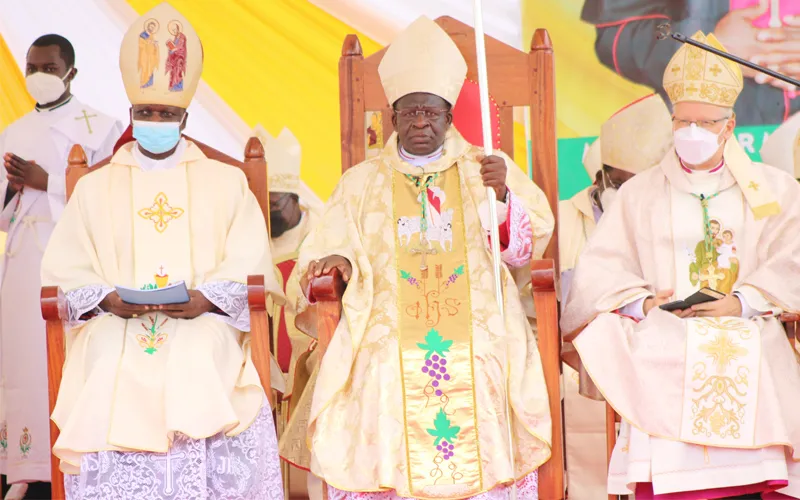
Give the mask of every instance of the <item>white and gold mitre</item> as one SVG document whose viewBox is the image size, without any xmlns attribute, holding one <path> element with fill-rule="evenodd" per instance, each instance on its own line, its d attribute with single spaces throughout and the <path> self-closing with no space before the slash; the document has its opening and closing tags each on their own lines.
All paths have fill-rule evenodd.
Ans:
<svg viewBox="0 0 800 500">
<path fill-rule="evenodd" d="M 665 104 L 660 96 L 654 94 L 633 102 L 620 110 L 602 125 L 600 135 L 602 164 L 637 174 L 659 163 L 673 146 L 673 136 L 671 116 Z"/>
<path fill-rule="evenodd" d="M 120 67 L 127 95 L 132 104 L 158 104 L 187 108 L 192 100 L 201 76 L 203 64 L 203 54 L 201 42 L 196 32 L 187 19 L 168 3 L 161 3 L 137 19 L 124 36 L 120 51 Z"/>
<path fill-rule="evenodd" d="M 599 138 L 594 141 L 586 152 L 583 159 L 583 165 L 592 182 L 593 182 L 598 171 L 600 171 L 602 167 L 601 148 L 601 142 Z"/>
<path fill-rule="evenodd" d="M 796 178 L 800 178 L 800 111 L 791 117 L 775 130 L 765 141 L 760 151 L 761 158 L 762 162 L 785 171 Z"/>
<path fill-rule="evenodd" d="M 738 64 L 687 43 L 682 45 L 667 65 L 663 78 L 663 86 L 673 104 L 684 102 L 699 102 L 732 108 L 743 88 L 743 76 Z M 725 48 L 712 33 L 706 36 L 700 30 L 690 38 L 726 52 Z"/>
<path fill-rule="evenodd" d="M 301 147 L 299 141 L 288 128 L 284 128 L 277 137 L 273 137 L 260 125 L 256 125 L 254 132 L 264 146 L 268 172 L 269 192 L 282 192 L 300 194 Z"/>
<path fill-rule="evenodd" d="M 467 74 L 467 65 L 458 48 L 447 33 L 429 18 L 422 16 L 415 21 L 399 35 L 386 50 L 378 69 L 387 99 L 390 105 L 406 95 L 417 92 L 434 94 L 444 99 L 453 106 L 456 102 Z"/>
</svg>

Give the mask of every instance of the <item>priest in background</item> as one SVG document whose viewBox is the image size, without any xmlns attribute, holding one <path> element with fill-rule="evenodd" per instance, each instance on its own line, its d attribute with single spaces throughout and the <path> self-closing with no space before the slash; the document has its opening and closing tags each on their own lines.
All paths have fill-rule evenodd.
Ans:
<svg viewBox="0 0 800 500">
<path fill-rule="evenodd" d="M 562 294 L 566 298 L 574 268 L 597 223 L 616 199 L 619 188 L 636 175 L 658 164 L 672 146 L 672 124 L 669 111 L 660 96 L 654 94 L 640 99 L 622 108 L 601 126 L 600 136 L 590 149 L 584 162 L 588 172 L 597 171 L 595 184 L 577 194 L 569 200 L 561 201 L 559 209 Z M 607 467 L 605 454 L 596 452 L 606 444 L 605 405 L 583 373 L 579 375 L 580 368 L 571 345 L 567 344 L 563 352 L 572 354 L 564 357 L 573 367 L 565 363 L 564 370 L 565 385 L 564 402 L 568 482 L 569 497 L 575 500 L 594 500 L 605 496 L 605 479 Z M 596 150 L 596 159 L 591 155 Z M 599 165 L 593 167 L 593 160 Z"/>
<path fill-rule="evenodd" d="M 330 499 L 465 498 L 489 499 L 508 495 L 509 487 L 516 480 L 520 499 L 537 499 L 537 468 L 550 457 L 551 423 L 541 361 L 535 340 L 523 310 L 512 271 L 529 280 L 531 259 L 542 254 L 553 229 L 553 217 L 544 194 L 502 152 L 489 157 L 463 139 L 453 126 L 451 109 L 465 80 L 467 65 L 452 39 L 434 22 L 422 16 L 401 33 L 387 49 L 378 70 L 392 112 L 395 132 L 379 155 L 346 171 L 337 186 L 321 220 L 303 245 L 298 265 L 304 291 L 313 277 L 337 267 L 348 284 L 343 299 L 343 316 L 319 368 L 308 415 L 307 436 L 311 472 L 327 483 Z M 488 234 L 490 223 L 486 187 L 494 188 L 499 204 L 505 320 L 497 307 Z M 511 424 L 516 470 L 509 455 L 506 393 L 512 402 Z M 298 316 L 306 307 L 302 295 Z"/>
<path fill-rule="evenodd" d="M 82 146 L 90 161 L 108 156 L 121 132 L 120 123 L 82 103 L 71 94 L 71 84 L 78 74 L 74 48 L 66 38 L 52 34 L 39 37 L 29 49 L 26 58 L 26 87 L 37 103 L 35 109 L 7 127 L 0 137 L 0 196 L 4 201 L 0 216 L 0 230 L 8 232 L 0 265 L 0 334 L 2 349 L 0 363 L 4 385 L 0 394 L 0 470 L 12 486 L 6 499 L 23 499 L 29 482 L 50 482 L 49 422 L 45 327 L 40 308 L 41 283 L 39 273 L 43 252 L 52 231 L 64 208 L 66 199 L 65 172 L 71 147 L 76 143 Z M 33 491 L 29 494 L 44 498 L 50 493 Z"/>
<path fill-rule="evenodd" d="M 310 188 L 300 179 L 301 155 L 301 144 L 288 128 L 284 128 L 277 137 L 272 137 L 262 126 L 257 125 L 254 132 L 264 145 L 268 171 L 268 185 L 270 192 L 270 212 L 271 250 L 286 296 L 295 298 L 301 294 L 296 265 L 300 246 L 322 215 L 324 204 Z M 286 378 L 286 385 L 278 412 L 278 432 L 281 439 L 284 431 L 317 361 L 313 351 L 313 339 L 295 327 L 295 300 L 288 300 L 284 305 L 275 305 L 273 317 L 273 351 L 281 371 Z M 310 498 L 321 498 L 321 483 L 303 469 L 291 466 L 294 462 L 290 458 L 282 463 L 284 477 L 290 496 L 309 496 L 309 489 L 316 492 Z"/>
<path fill-rule="evenodd" d="M 63 289 L 68 303 L 67 359 L 53 419 L 61 431 L 53 452 L 61 461 L 69 499 L 171 499 L 194 498 L 272 500 L 283 499 L 276 437 L 271 411 L 250 354 L 250 324 L 246 281 L 248 274 L 263 274 L 272 300 L 284 299 L 273 274 L 266 221 L 241 169 L 208 159 L 196 145 L 180 137 L 202 72 L 203 54 L 200 40 L 188 19 L 164 2 L 138 19 L 124 36 L 120 53 L 120 69 L 131 106 L 134 142 L 124 145 L 112 158 L 110 164 L 81 178 L 48 245 L 43 262 L 42 283 Z M 142 26 L 154 19 L 160 27 L 179 25 L 185 38 L 186 69 L 178 89 L 173 79 L 157 72 L 153 84 L 142 88 L 137 63 L 138 39 Z M 114 288 L 118 285 L 136 289 L 150 289 L 185 281 L 191 299 L 184 304 L 141 306 L 123 302 Z M 162 68 L 167 51 L 160 50 Z"/>
<path fill-rule="evenodd" d="M 561 324 L 568 340 L 572 337 L 586 370 L 609 403 L 623 418 L 622 430 L 613 453 L 607 492 L 641 498 L 725 498 L 762 493 L 770 498 L 800 498 L 800 426 L 798 398 L 800 368 L 777 314 L 781 311 L 800 312 L 798 257 L 800 250 L 800 186 L 792 176 L 773 167 L 753 163 L 733 137 L 735 117 L 732 109 L 743 86 L 741 70 L 736 64 L 686 44 L 675 55 L 664 73 L 664 85 L 673 103 L 674 147 L 657 166 L 627 181 L 614 205 L 606 212 L 578 262 Z M 659 307 L 689 297 L 708 287 L 723 296 L 715 301 L 678 306 L 672 313 Z M 692 38 L 724 50 L 714 36 L 696 33 Z"/>
<path fill-rule="evenodd" d="M 800 142 L 800 112 L 798 112 L 773 131 L 765 141 L 760 151 L 761 159 L 764 163 L 777 167 L 785 171 L 800 181 L 800 158 L 797 157 L 798 145 Z"/>
</svg>

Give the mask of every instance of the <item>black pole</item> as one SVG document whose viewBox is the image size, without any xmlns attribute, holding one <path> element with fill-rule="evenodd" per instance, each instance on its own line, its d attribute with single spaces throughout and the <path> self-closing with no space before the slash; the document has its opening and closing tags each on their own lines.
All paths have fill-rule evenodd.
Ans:
<svg viewBox="0 0 800 500">
<path fill-rule="evenodd" d="M 794 86 L 800 89 L 800 81 L 767 68 L 761 66 L 716 48 L 690 38 L 680 33 L 671 33 L 669 30 L 669 24 L 663 24 L 658 27 L 660 31 L 658 38 L 665 39 L 668 35 L 679 42 L 689 44 L 714 54 L 772 77 Z"/>
</svg>

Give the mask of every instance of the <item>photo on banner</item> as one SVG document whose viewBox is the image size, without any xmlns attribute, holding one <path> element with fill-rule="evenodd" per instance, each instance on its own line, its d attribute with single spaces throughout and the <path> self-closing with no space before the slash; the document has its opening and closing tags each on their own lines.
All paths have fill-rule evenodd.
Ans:
<svg viewBox="0 0 800 500">
<path fill-rule="evenodd" d="M 523 3 L 524 40 L 529 40 L 537 27 L 547 28 L 553 40 L 556 57 L 556 83 L 560 185 L 560 197 L 564 200 L 589 185 L 590 181 L 582 166 L 583 155 L 599 133 L 600 125 L 619 109 L 636 99 L 655 91 L 669 103 L 662 85 L 663 73 L 671 57 L 681 46 L 674 39 L 656 40 L 659 25 L 669 23 L 671 30 L 690 37 L 698 31 L 712 32 L 730 52 L 796 78 L 800 78 L 800 51 L 796 50 L 800 21 L 800 0 L 562 0 L 556 3 L 546 0 L 528 0 Z M 774 80 L 765 79 L 753 70 L 744 67 L 745 86 L 735 108 L 737 123 L 736 138 L 755 161 L 760 160 L 759 151 L 765 139 L 776 127 L 800 111 L 800 90 Z M 759 41 L 759 35 L 769 30 L 783 35 L 770 37 L 768 41 Z"/>
</svg>

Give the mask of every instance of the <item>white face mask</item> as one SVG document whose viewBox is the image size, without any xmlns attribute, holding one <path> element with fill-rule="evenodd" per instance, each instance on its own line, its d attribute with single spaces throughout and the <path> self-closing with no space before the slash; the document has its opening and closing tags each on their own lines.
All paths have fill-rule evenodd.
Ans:
<svg viewBox="0 0 800 500">
<path fill-rule="evenodd" d="M 687 163 L 691 165 L 701 165 L 710 159 L 718 150 L 720 146 L 719 140 L 722 130 L 718 135 L 711 132 L 692 123 L 690 126 L 679 129 L 674 132 L 674 143 L 678 156 Z"/>
<path fill-rule="evenodd" d="M 71 74 L 71 67 L 62 79 L 57 76 L 40 72 L 34 73 L 26 77 L 26 86 L 28 91 L 40 106 L 44 106 L 58 100 L 66 92 L 66 85 L 63 81 Z"/>
<path fill-rule="evenodd" d="M 603 212 L 608 210 L 617 198 L 618 189 L 610 180 L 605 170 L 601 170 L 601 174 L 603 189 L 599 197 L 600 207 Z"/>
<path fill-rule="evenodd" d="M 616 188 L 608 187 L 603 190 L 600 196 L 600 201 L 601 207 L 604 212 L 608 211 L 611 206 L 617 198 L 618 191 Z"/>
</svg>

